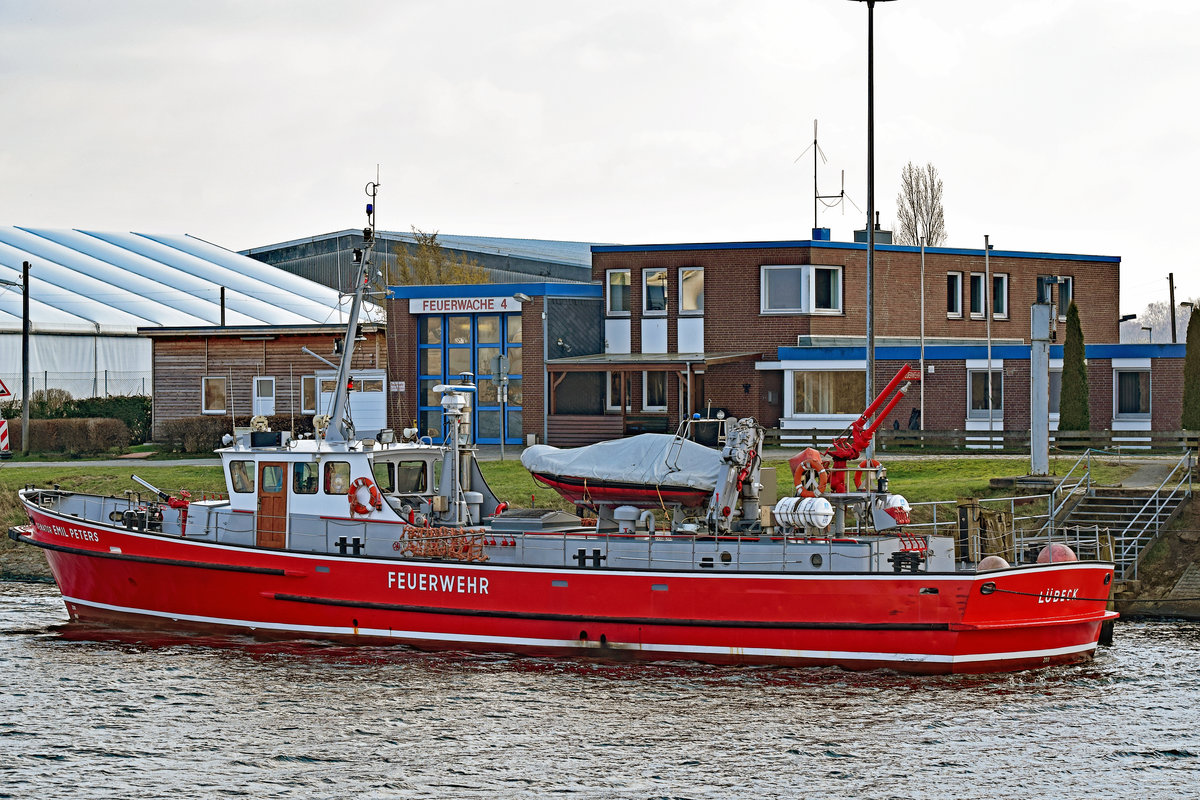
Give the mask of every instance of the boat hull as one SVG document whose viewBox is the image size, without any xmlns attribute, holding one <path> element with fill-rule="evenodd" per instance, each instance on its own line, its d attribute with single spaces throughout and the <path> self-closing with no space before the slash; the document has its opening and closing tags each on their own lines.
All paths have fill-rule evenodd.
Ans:
<svg viewBox="0 0 1200 800">
<path fill-rule="evenodd" d="M 621 505 L 658 509 L 673 505 L 694 508 L 706 505 L 713 492 L 709 489 L 665 484 L 653 485 L 557 475 L 541 472 L 532 472 L 533 478 L 558 492 L 567 501 L 578 506 L 592 506 L 596 504 Z"/>
<path fill-rule="evenodd" d="M 1095 651 L 1102 623 L 1116 615 L 1104 609 L 1112 574 L 1110 564 L 1075 563 L 1022 567 L 985 573 L 790 574 L 559 568 L 321 555 L 214 544 L 90 523 L 27 506 L 33 523 L 9 534 L 43 549 L 72 619 L 160 629 L 243 632 L 265 637 L 312 638 L 369 643 L 400 643 L 420 648 L 493 651 L 616 659 L 689 659 L 722 664 L 834 665 L 851 669 L 887 668 L 918 673 L 999 672 L 1087 660 Z"/>
</svg>

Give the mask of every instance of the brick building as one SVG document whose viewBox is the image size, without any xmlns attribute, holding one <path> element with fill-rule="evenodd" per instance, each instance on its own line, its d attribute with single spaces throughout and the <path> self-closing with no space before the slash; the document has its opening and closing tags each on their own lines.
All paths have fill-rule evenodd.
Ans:
<svg viewBox="0 0 1200 800">
<path fill-rule="evenodd" d="M 764 425 L 789 429 L 841 429 L 865 407 L 865 243 L 837 243 L 816 236 L 810 241 L 592 246 L 592 287 L 573 287 L 574 307 L 541 296 L 521 305 L 524 355 L 521 430 L 553 444 L 577 444 L 644 430 L 673 431 L 682 417 L 703 409 L 757 417 Z M 1177 429 L 1179 422 L 1183 345 L 1119 345 L 1119 257 L 950 248 L 918 248 L 877 244 L 875 267 L 875 388 L 880 389 L 904 363 L 924 366 L 921 378 L 884 424 L 940 430 L 1020 430 L 1030 426 L 1030 306 L 1039 300 L 1058 303 L 1057 344 L 1051 347 L 1051 426 L 1055 424 L 1066 307 L 1071 298 L 1078 304 L 1087 351 L 1093 428 L 1118 430 Z M 392 379 L 433 381 L 416 365 L 424 350 L 443 346 L 424 341 L 413 291 L 394 288 L 400 301 L 389 306 Z M 505 296 L 522 291 L 514 285 L 498 287 L 419 287 L 431 297 Z M 432 397 L 421 396 L 422 428 L 438 421 Z M 481 440 L 496 427 L 479 423 Z"/>
<path fill-rule="evenodd" d="M 422 434 L 440 438 L 443 429 L 440 398 L 434 386 L 459 382 L 465 372 L 479 387 L 471 413 L 477 441 L 488 444 L 523 444 L 529 434 L 546 441 L 547 375 L 545 367 L 546 355 L 602 353 L 601 286 L 591 284 L 562 282 L 389 287 L 387 348 L 392 388 L 393 428 L 416 426 Z"/>
</svg>

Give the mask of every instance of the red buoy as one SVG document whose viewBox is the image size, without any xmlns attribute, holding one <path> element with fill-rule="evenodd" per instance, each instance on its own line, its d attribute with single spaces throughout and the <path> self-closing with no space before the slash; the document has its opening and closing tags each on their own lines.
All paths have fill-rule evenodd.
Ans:
<svg viewBox="0 0 1200 800">
<path fill-rule="evenodd" d="M 1057 543 L 1051 543 L 1041 550 L 1037 558 L 1037 563 L 1046 563 L 1071 562 L 1078 561 L 1078 557 L 1072 549 L 1065 544 Z"/>
</svg>

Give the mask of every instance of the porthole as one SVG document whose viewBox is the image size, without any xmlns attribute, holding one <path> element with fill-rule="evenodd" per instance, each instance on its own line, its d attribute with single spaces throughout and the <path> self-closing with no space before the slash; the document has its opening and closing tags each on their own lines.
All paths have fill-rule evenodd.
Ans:
<svg viewBox="0 0 1200 800">
<path fill-rule="evenodd" d="M 813 568 L 821 568 L 823 564 L 823 557 L 820 553 L 815 553 L 810 556 L 810 562 Z"/>
<path fill-rule="evenodd" d="M 732 560 L 731 552 L 726 551 L 722 551 L 720 555 L 720 559 L 723 564 L 730 564 Z"/>
</svg>

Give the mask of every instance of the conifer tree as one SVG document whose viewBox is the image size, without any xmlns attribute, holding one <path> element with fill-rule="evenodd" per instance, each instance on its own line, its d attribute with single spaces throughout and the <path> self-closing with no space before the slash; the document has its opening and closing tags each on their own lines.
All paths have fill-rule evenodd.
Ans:
<svg viewBox="0 0 1200 800">
<path fill-rule="evenodd" d="M 1189 319 L 1186 337 L 1186 349 L 1183 378 L 1184 382 L 1182 408 L 1182 427 L 1187 430 L 1200 430 L 1200 314 L 1193 309 Z"/>
<path fill-rule="evenodd" d="M 1072 301 L 1067 311 L 1066 334 L 1063 353 L 1063 369 L 1060 388 L 1058 431 L 1086 431 L 1090 429 L 1087 370 L 1084 361 L 1084 345 L 1079 314 L 1076 304 Z"/>
</svg>

